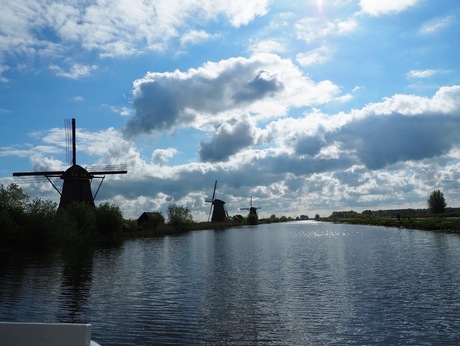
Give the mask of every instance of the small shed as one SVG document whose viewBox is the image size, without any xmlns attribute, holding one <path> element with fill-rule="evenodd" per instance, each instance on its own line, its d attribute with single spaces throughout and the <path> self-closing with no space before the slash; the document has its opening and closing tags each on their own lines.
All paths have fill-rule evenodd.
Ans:
<svg viewBox="0 0 460 346">
<path fill-rule="evenodd" d="M 165 219 L 164 219 L 163 215 L 159 212 L 143 212 L 139 218 L 137 219 L 138 227 L 146 229 L 155 229 L 160 224 L 164 224 Z"/>
</svg>

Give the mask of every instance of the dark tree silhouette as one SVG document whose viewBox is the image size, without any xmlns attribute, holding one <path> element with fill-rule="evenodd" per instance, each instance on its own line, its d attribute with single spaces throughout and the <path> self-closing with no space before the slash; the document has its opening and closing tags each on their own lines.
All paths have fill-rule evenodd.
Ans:
<svg viewBox="0 0 460 346">
<path fill-rule="evenodd" d="M 433 191 L 427 201 L 427 204 L 430 212 L 437 214 L 440 214 L 444 212 L 446 205 L 445 199 L 443 194 L 439 189 Z"/>
</svg>

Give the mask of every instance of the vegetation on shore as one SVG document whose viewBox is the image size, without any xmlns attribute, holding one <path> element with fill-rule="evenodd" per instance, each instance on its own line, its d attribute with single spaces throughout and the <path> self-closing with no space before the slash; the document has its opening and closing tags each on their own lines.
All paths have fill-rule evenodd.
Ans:
<svg viewBox="0 0 460 346">
<path fill-rule="evenodd" d="M 451 232 L 460 234 L 460 217 L 452 215 L 452 217 L 427 214 L 423 216 L 419 215 L 403 218 L 399 218 L 391 216 L 382 216 L 370 217 L 359 214 L 354 217 L 342 217 L 338 218 L 336 217 L 320 218 L 320 220 L 336 223 L 356 224 L 365 225 L 392 227 L 423 230 L 438 231 Z"/>
<path fill-rule="evenodd" d="M 244 225 L 255 225 L 259 223 L 269 223 L 293 221 L 293 218 L 283 216 L 277 217 L 273 214 L 268 218 L 259 220 L 253 215 L 246 216 L 236 215 L 222 222 L 195 222 L 188 207 L 172 204 L 167 207 L 167 222 L 161 212 L 150 212 L 148 221 L 139 225 L 137 220 L 125 220 L 118 206 L 104 202 L 95 208 L 79 202 L 74 202 L 65 209 L 58 210 L 56 203 L 40 199 L 31 200 L 18 185 L 12 184 L 6 187 L 0 184 L 0 247 L 6 248 L 35 247 L 61 247 L 69 243 L 172 235 L 195 230 L 228 228 Z M 460 209 L 447 208 L 442 192 L 434 191 L 427 202 L 429 209 L 420 210 L 366 211 L 360 214 L 354 211 L 342 212 L 334 212 L 329 218 L 320 218 L 317 213 L 314 219 L 339 223 L 374 225 L 426 230 L 438 230 L 460 233 Z"/>
<path fill-rule="evenodd" d="M 460 208 L 448 208 L 443 194 L 439 189 L 433 191 L 427 200 L 427 209 L 408 209 L 386 210 L 380 210 L 376 211 L 366 210 L 360 214 L 352 210 L 348 211 L 333 212 L 332 215 L 326 218 L 321 218 L 317 214 L 315 218 L 318 220 L 328 221 L 336 223 L 340 223 L 394 227 L 424 230 L 460 233 Z"/>
<path fill-rule="evenodd" d="M 0 185 L 0 248 L 43 247 L 61 247 L 71 243 L 94 241 L 160 236 L 177 234 L 189 231 L 207 229 L 219 229 L 251 224 L 289 221 L 293 219 L 284 217 L 279 218 L 273 215 L 268 219 L 258 220 L 237 215 L 223 222 L 195 222 L 188 207 L 172 204 L 168 206 L 167 219 L 159 212 L 152 212 L 148 221 L 140 226 L 136 220 L 124 219 L 118 206 L 104 202 L 95 208 L 80 202 L 74 202 L 64 209 L 58 210 L 57 203 L 40 199 L 31 199 L 16 183 L 8 186 Z"/>
</svg>

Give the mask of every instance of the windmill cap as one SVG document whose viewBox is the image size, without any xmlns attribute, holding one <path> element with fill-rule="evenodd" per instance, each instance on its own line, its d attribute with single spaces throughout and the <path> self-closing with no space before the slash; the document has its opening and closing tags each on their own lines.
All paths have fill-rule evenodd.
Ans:
<svg viewBox="0 0 460 346">
<path fill-rule="evenodd" d="M 61 178 L 64 179 L 88 179 L 92 178 L 92 175 L 85 169 L 79 165 L 76 165 L 69 167 L 64 173 Z"/>
</svg>

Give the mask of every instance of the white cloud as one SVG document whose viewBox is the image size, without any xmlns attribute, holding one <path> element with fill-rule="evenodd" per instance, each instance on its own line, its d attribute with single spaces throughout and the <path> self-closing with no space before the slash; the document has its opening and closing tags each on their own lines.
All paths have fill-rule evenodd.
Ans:
<svg viewBox="0 0 460 346">
<path fill-rule="evenodd" d="M 233 58 L 214 63 L 209 62 L 197 69 L 191 69 L 185 72 L 149 73 L 143 78 L 134 82 L 133 101 L 136 113 L 127 123 L 125 133 L 130 136 L 187 126 L 207 129 L 215 123 L 231 119 L 237 114 L 251 114 L 254 119 L 269 119 L 276 116 L 284 116 L 290 108 L 316 105 L 326 103 L 340 96 L 340 89 L 330 81 L 314 82 L 304 75 L 291 61 L 272 54 L 259 54 L 248 59 L 242 58 Z"/>
<path fill-rule="evenodd" d="M 71 79 L 78 79 L 89 76 L 91 72 L 97 70 L 97 65 L 91 65 L 91 66 L 79 64 L 77 64 L 79 63 L 71 65 L 69 69 L 70 70 L 66 71 L 64 69 L 57 65 L 53 64 L 49 65 L 49 69 L 55 73 L 58 76 Z"/>
<path fill-rule="evenodd" d="M 298 21 L 295 25 L 297 38 L 305 41 L 309 43 L 327 38 L 331 36 L 346 35 L 352 32 L 356 29 L 357 25 L 356 21 L 351 19 L 350 20 L 342 21 L 338 20 L 334 21 L 327 21 L 320 18 L 313 18 L 309 17 Z"/>
<path fill-rule="evenodd" d="M 86 50 L 99 52 L 100 56 L 109 57 L 133 55 L 146 50 L 161 50 L 169 40 L 182 36 L 181 31 L 193 23 L 201 23 L 226 17 L 234 27 L 246 25 L 256 17 L 265 15 L 268 10 L 267 0 L 218 0 L 214 1 L 202 0 L 198 1 L 140 0 L 126 0 L 100 1 L 77 3 L 71 0 L 59 2 L 49 1 L 39 3 L 30 0 L 3 2 L 0 14 L 0 28 L 4 36 L 0 43 L 0 57 L 9 54 L 23 54 L 27 55 L 42 54 L 60 56 L 69 46 L 80 47 Z M 189 42 L 192 38 L 190 32 L 186 32 L 184 40 Z M 197 31 L 193 39 L 204 38 L 203 34 Z"/>
<path fill-rule="evenodd" d="M 254 54 L 267 53 L 282 53 L 286 50 L 284 44 L 276 40 L 270 39 L 266 40 L 264 40 L 254 43 L 249 47 L 249 51 Z"/>
<path fill-rule="evenodd" d="M 110 106 L 110 108 L 113 112 L 118 114 L 123 117 L 128 117 L 132 115 L 132 109 L 127 107 L 122 107 L 118 108 L 114 106 Z"/>
<path fill-rule="evenodd" d="M 212 35 L 207 32 L 203 30 L 190 30 L 182 36 L 180 40 L 182 46 L 183 45 L 192 44 L 196 44 L 205 41 L 216 38 L 217 38 L 221 35 L 216 34 Z"/>
<path fill-rule="evenodd" d="M 6 83 L 10 80 L 9 79 L 3 76 L 2 75 L 2 74 L 10 69 L 8 66 L 0 64 L 0 83 Z M 0 63 L 1 61 L 1 54 L 0 56 Z M 1 52 L 1 47 L 0 50 Z"/>
<path fill-rule="evenodd" d="M 433 20 L 429 21 L 422 26 L 419 31 L 422 34 L 432 34 L 437 32 L 450 25 L 455 21 L 455 17 L 453 16 L 446 16 L 448 17 L 437 18 Z"/>
<path fill-rule="evenodd" d="M 178 150 L 174 148 L 168 148 L 166 149 L 155 149 L 152 154 L 152 160 L 161 163 L 159 164 L 164 164 L 168 162 L 169 159 L 175 156 L 178 152 Z"/>
<path fill-rule="evenodd" d="M 408 78 L 428 78 L 440 72 L 439 70 L 434 70 L 428 69 L 426 70 L 413 70 L 408 72 L 407 75 Z"/>
<path fill-rule="evenodd" d="M 317 48 L 305 53 L 301 53 L 297 54 L 296 59 L 299 64 L 303 66 L 307 66 L 324 63 L 325 62 L 330 59 L 332 52 L 332 50 L 328 47 L 324 45 L 318 48 Z"/>
<path fill-rule="evenodd" d="M 392 13 L 398 13 L 404 11 L 409 8 L 416 5 L 418 2 L 418 0 L 360 0 L 359 4 L 363 12 L 369 14 L 373 16 L 377 16 L 384 15 Z"/>
</svg>

